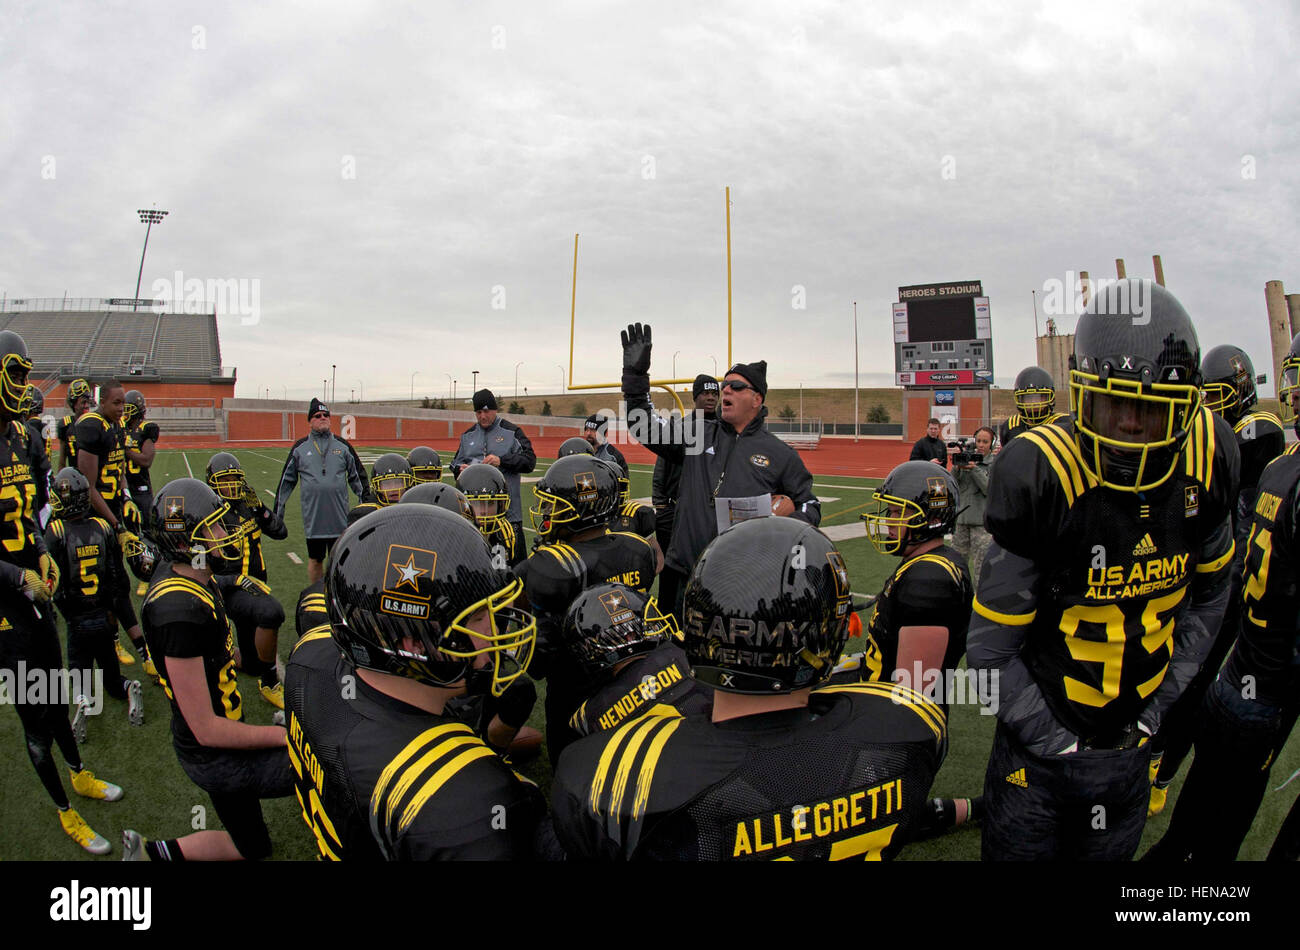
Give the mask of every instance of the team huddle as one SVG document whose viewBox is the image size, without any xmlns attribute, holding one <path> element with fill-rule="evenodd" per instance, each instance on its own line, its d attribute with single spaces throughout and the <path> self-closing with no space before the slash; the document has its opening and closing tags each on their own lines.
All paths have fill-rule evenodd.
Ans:
<svg viewBox="0 0 1300 950">
<path fill-rule="evenodd" d="M 128 860 L 260 859 L 273 853 L 260 799 L 295 795 L 321 858 L 332 860 L 889 860 L 915 840 L 978 821 L 984 860 L 1131 860 L 1188 752 L 1196 754 L 1166 832 L 1146 860 L 1234 860 L 1300 709 L 1300 458 L 1282 428 L 1300 417 L 1300 334 L 1292 342 L 1278 387 L 1283 419 L 1258 408 L 1252 360 L 1231 344 L 1202 352 L 1191 318 L 1163 286 L 1130 296 L 1120 284 L 1097 296 L 1077 322 L 1067 410 L 1056 411 L 1054 381 L 1037 366 L 1024 371 L 988 477 L 978 577 L 951 538 L 963 508 L 962 489 L 940 460 L 903 462 L 874 491 L 865 534 L 898 564 L 870 605 L 854 595 L 846 561 L 820 528 L 820 506 L 799 455 L 765 430 L 766 363 L 741 364 L 695 383 L 695 413 L 664 421 L 649 403 L 650 327 L 633 324 L 623 334 L 622 386 L 632 424 L 657 427 L 653 507 L 631 500 L 628 466 L 594 416 L 535 482 L 528 549 L 518 482 L 537 465 L 531 444 L 484 389 L 473 397 L 477 420 L 448 464 L 429 446 L 380 456 L 367 473 L 352 447 L 329 431 L 329 407 L 312 400 L 312 433 L 292 448 L 273 504 L 262 502 L 233 452 L 213 454 L 202 478 L 178 478 L 152 492 L 149 471 L 160 436 L 139 393 L 105 381 L 94 408 L 83 380 L 68 388 L 69 412 L 48 442 L 29 420 L 43 409 L 22 338 L 0 331 L 0 423 L 6 432 L 0 486 L 6 532 L 0 555 L 0 670 L 65 668 L 51 605 L 67 623 L 67 670 L 102 670 L 105 691 L 137 726 L 144 719 L 141 683 L 121 676 L 119 663 L 139 661 L 168 696 L 175 754 L 188 777 L 209 795 L 225 830 L 167 836 L 166 827 L 123 833 Z M 69 837 L 96 855 L 112 849 L 71 807 L 52 755 L 57 744 L 77 795 L 116 801 L 123 789 L 94 777 L 80 757 L 89 702 L 18 705 L 28 753 Z M 965 674 L 980 676 L 998 721 L 982 790 L 967 800 L 930 797 L 949 745 L 950 684 Z M 286 539 L 284 505 L 300 490 L 311 581 L 293 605 L 296 638 L 281 680 L 276 661 L 286 610 L 269 585 L 261 539 Z M 257 676 L 261 697 L 279 711 L 269 727 L 246 723 L 235 670 Z M 1300 804 L 1279 830 L 1270 859 L 1300 858 Z M 548 790 L 515 770 L 544 747 L 554 774 Z M 130 599 L 131 575 L 147 586 L 139 619 Z M 544 682 L 542 731 L 529 727 Z"/>
</svg>

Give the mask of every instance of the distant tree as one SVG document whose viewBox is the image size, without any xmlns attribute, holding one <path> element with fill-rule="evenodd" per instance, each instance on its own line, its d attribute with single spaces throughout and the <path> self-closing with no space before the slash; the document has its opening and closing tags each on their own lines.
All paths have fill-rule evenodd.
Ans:
<svg viewBox="0 0 1300 950">
<path fill-rule="evenodd" d="M 512 400 L 508 407 L 507 412 L 511 414 L 524 414 L 525 411 L 522 405 L 517 401 Z"/>
<path fill-rule="evenodd" d="M 431 408 L 431 402 L 430 398 L 426 396 L 422 398 L 421 403 L 421 408 Z"/>
<path fill-rule="evenodd" d="M 576 417 L 585 417 L 588 415 L 588 411 L 584 401 L 577 401 L 572 406 L 570 415 Z"/>
<path fill-rule="evenodd" d="M 541 416 L 552 416 L 552 411 L 551 406 L 549 401 L 544 401 L 542 409 L 540 413 Z"/>
<path fill-rule="evenodd" d="M 872 406 L 868 411 L 866 418 L 868 423 L 886 423 L 890 422 L 890 412 L 882 405 L 877 404 Z"/>
<path fill-rule="evenodd" d="M 787 404 L 782 408 L 778 414 L 781 419 L 788 422 L 796 419 L 797 414 L 791 406 Z"/>
<path fill-rule="evenodd" d="M 447 409 L 446 401 L 444 398 L 438 398 L 430 407 L 438 409 L 443 410 Z"/>
</svg>

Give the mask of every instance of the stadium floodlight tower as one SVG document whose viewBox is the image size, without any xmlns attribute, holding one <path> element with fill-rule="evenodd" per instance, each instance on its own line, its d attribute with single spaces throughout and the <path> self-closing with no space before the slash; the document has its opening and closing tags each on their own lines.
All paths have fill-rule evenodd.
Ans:
<svg viewBox="0 0 1300 950">
<path fill-rule="evenodd" d="M 144 261 L 150 232 L 153 223 L 160 223 L 169 212 L 155 209 L 137 209 L 141 222 L 147 225 L 146 233 L 134 298 L 133 311 L 138 311 L 138 301 Z"/>
</svg>

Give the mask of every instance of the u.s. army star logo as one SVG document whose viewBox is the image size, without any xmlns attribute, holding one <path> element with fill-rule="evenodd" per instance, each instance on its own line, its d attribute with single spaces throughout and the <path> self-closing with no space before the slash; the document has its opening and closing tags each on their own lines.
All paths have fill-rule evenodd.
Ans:
<svg viewBox="0 0 1300 950">
<path fill-rule="evenodd" d="M 609 591 L 600 595 L 599 599 L 609 615 L 611 622 L 617 624 L 626 622 L 632 619 L 634 615 L 625 593 L 621 591 Z"/>
<path fill-rule="evenodd" d="M 437 554 L 430 550 L 394 544 L 389 546 L 385 567 L 385 574 L 380 606 L 381 612 L 422 619 L 429 617 L 432 590 L 430 582 L 434 576 Z"/>
<path fill-rule="evenodd" d="M 164 500 L 164 528 L 168 530 L 178 530 L 184 528 L 185 501 L 184 496 L 167 496 Z"/>
</svg>

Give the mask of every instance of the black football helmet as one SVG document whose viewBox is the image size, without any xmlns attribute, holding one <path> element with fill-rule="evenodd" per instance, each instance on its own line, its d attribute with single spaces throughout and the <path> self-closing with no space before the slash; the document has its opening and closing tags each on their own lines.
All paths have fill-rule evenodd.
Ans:
<svg viewBox="0 0 1300 950">
<path fill-rule="evenodd" d="M 1202 386 L 1202 397 L 1205 405 L 1212 411 L 1224 417 L 1227 422 L 1234 423 L 1258 403 L 1253 364 L 1246 352 L 1236 345 L 1227 344 L 1214 347 L 1205 353 L 1201 360 Z"/>
<path fill-rule="evenodd" d="M 407 460 L 397 453 L 388 453 L 381 456 L 373 463 L 370 481 L 370 487 L 377 505 L 386 506 L 397 503 L 405 491 L 417 483 L 410 464 Z"/>
<path fill-rule="evenodd" d="M 457 486 L 469 501 L 480 530 L 485 537 L 496 531 L 504 531 L 506 516 L 510 503 L 510 497 L 505 477 L 497 467 L 484 463 L 475 463 L 463 468 L 457 479 Z"/>
<path fill-rule="evenodd" d="M 603 679 L 623 660 L 651 651 L 661 644 L 682 637 L 675 620 L 660 611 L 655 599 L 618 584 L 600 584 L 583 591 L 568 608 L 562 623 L 562 644 L 567 653 L 577 664 L 590 683 Z"/>
<path fill-rule="evenodd" d="M 440 481 L 420 483 L 407 490 L 400 499 L 401 504 L 428 504 L 443 508 L 460 515 L 477 527 L 477 522 L 467 497 L 455 486 Z"/>
<path fill-rule="evenodd" d="M 1070 361 L 1071 410 L 1075 417 L 1074 438 L 1085 467 L 1096 482 L 1116 490 L 1139 493 L 1157 488 L 1172 476 L 1180 461 L 1182 448 L 1201 404 L 1200 347 L 1192 321 L 1179 301 L 1168 290 L 1148 279 L 1129 279 L 1107 285 L 1093 297 L 1076 325 L 1074 353 Z"/>
<path fill-rule="evenodd" d="M 138 390 L 132 390 L 126 391 L 123 411 L 120 424 L 126 429 L 131 429 L 144 420 L 146 413 L 146 402 L 142 393 Z"/>
<path fill-rule="evenodd" d="M 186 563 L 220 574 L 237 574 L 242 564 L 243 543 L 248 532 L 237 517 L 232 517 L 229 504 L 221 498 L 205 483 L 193 478 L 179 478 L 168 483 L 157 493 L 153 510 L 152 535 L 159 559 L 175 563 Z"/>
<path fill-rule="evenodd" d="M 606 465 L 614 476 L 618 487 L 619 502 L 624 504 L 630 501 L 630 478 L 615 461 L 609 458 L 597 457 L 595 460 Z"/>
<path fill-rule="evenodd" d="M 85 517 L 91 510 L 90 488 L 88 480 L 77 468 L 65 467 L 54 476 L 50 485 L 49 499 L 53 513 L 58 517 L 65 520 L 79 520 Z"/>
<path fill-rule="evenodd" d="M 1021 370 L 1015 380 L 1013 398 L 1018 412 L 1029 426 L 1035 426 L 1045 421 L 1053 414 L 1055 406 L 1055 389 L 1053 379 L 1047 371 L 1036 365 Z"/>
<path fill-rule="evenodd" d="M 936 537 L 942 537 L 954 529 L 959 505 L 959 490 L 955 479 L 949 472 L 930 461 L 907 461 L 894 468 L 883 482 L 873 493 L 874 510 L 860 516 L 866 523 L 867 533 L 877 551 L 881 553 L 901 556 L 911 546 Z"/>
<path fill-rule="evenodd" d="M 25 414 L 28 383 L 28 375 L 32 366 L 24 340 L 14 331 L 0 331 L 0 405 L 12 417 L 21 417 Z"/>
<path fill-rule="evenodd" d="M 1300 435 L 1300 333 L 1292 339 L 1288 352 L 1281 365 L 1282 375 L 1278 387 L 1281 421 L 1295 423 L 1296 432 Z"/>
<path fill-rule="evenodd" d="M 35 419 L 39 417 L 44 409 L 44 401 L 43 394 L 35 385 L 29 384 L 27 388 L 26 397 L 26 406 L 24 413 L 27 417 Z"/>
<path fill-rule="evenodd" d="M 590 455 L 594 454 L 594 450 L 590 443 L 584 438 L 580 437 L 572 437 L 562 442 L 558 449 L 557 458 L 563 458 L 573 455 Z"/>
<path fill-rule="evenodd" d="M 146 531 L 143 522 L 143 513 L 134 501 L 127 499 L 123 505 L 121 520 L 133 537 L 122 539 L 122 552 L 124 559 L 134 575 L 141 581 L 150 581 L 158 562 L 157 550 Z"/>
<path fill-rule="evenodd" d="M 742 522 L 717 535 L 697 560 L 684 595 L 684 646 L 696 678 L 724 691 L 754 694 L 782 694 L 818 685 L 830 675 L 845 645 L 852 599 L 844 559 L 825 535 L 801 520 L 769 516 Z"/>
<path fill-rule="evenodd" d="M 72 381 L 69 385 L 66 394 L 67 403 L 70 409 L 75 409 L 75 405 L 80 399 L 84 398 L 88 400 L 91 398 L 91 387 L 86 379 L 78 378 Z"/>
<path fill-rule="evenodd" d="M 249 490 L 242 467 L 236 456 L 228 452 L 219 452 L 212 456 L 207 466 L 206 473 L 206 482 L 220 498 L 229 501 L 237 501 L 243 499 Z"/>
<path fill-rule="evenodd" d="M 529 510 L 533 526 L 542 541 L 551 540 L 559 531 L 566 535 L 608 525 L 617 507 L 619 491 L 613 467 L 591 456 L 575 455 L 556 460 L 534 487 L 537 506 Z"/>
<path fill-rule="evenodd" d="M 430 447 L 426 446 L 417 446 L 408 452 L 406 459 L 417 482 L 437 482 L 441 480 L 443 471 L 442 463 L 439 453 Z"/>
<path fill-rule="evenodd" d="M 475 528 L 452 512 L 429 505 L 412 504 L 379 510 L 348 529 L 333 546 L 325 577 L 325 596 L 332 632 L 347 662 L 361 668 L 409 678 L 426 685 L 448 688 L 466 681 L 481 655 L 491 660 L 491 692 L 498 696 L 527 669 L 536 640 L 536 620 L 530 613 L 511 605 L 522 594 L 522 582 L 507 571 L 494 569 L 489 552 Z"/>
</svg>

